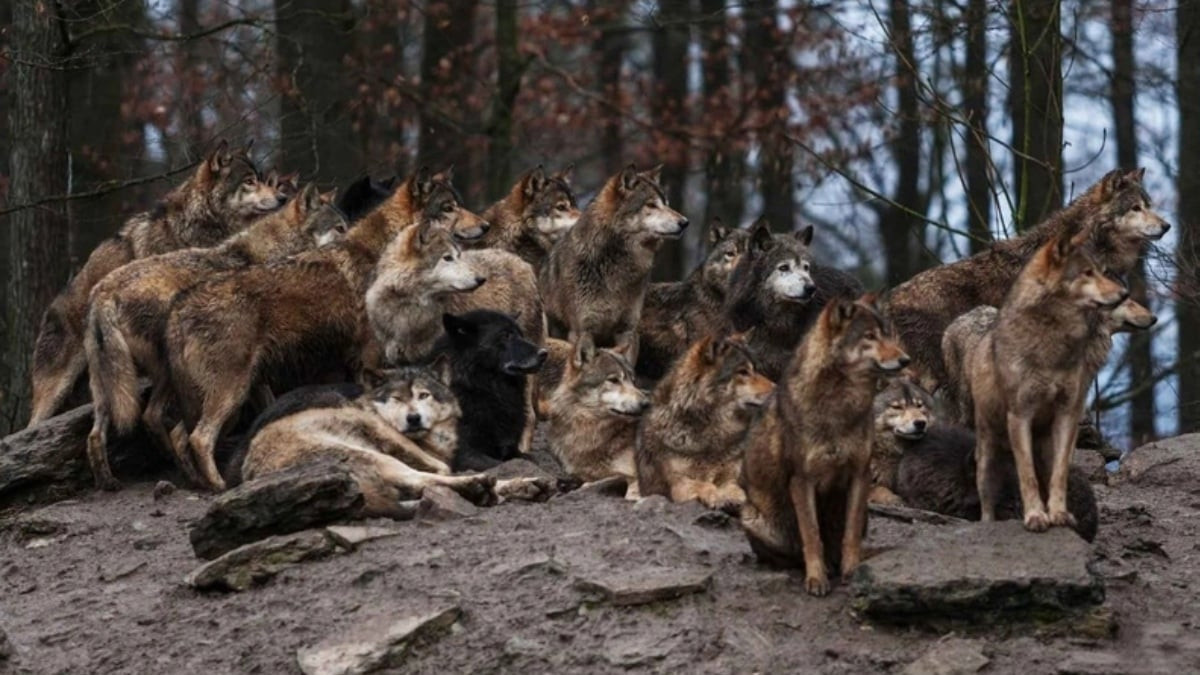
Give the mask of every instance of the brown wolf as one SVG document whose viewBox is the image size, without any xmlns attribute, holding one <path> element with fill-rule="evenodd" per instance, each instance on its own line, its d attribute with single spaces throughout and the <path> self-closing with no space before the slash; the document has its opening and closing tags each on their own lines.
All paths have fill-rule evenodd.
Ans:
<svg viewBox="0 0 1200 675">
<path fill-rule="evenodd" d="M 640 174 L 631 166 L 608 180 L 578 221 L 554 247 L 540 272 L 539 283 L 548 318 L 568 330 L 568 339 L 575 348 L 598 346 L 619 348 L 635 363 L 638 351 L 638 326 L 655 252 L 663 240 L 680 236 L 689 223 L 686 218 L 668 206 L 666 195 L 659 183 L 660 167 Z"/>
<path fill-rule="evenodd" d="M 947 382 L 941 349 L 943 332 L 955 318 L 977 306 L 988 305 L 999 307 L 1026 262 L 1045 244 L 1063 234 L 1070 236 L 1084 230 L 1101 263 L 1115 274 L 1124 274 L 1130 270 L 1148 241 L 1160 239 L 1170 226 L 1151 209 L 1151 201 L 1142 186 L 1143 169 L 1130 172 L 1112 171 L 1066 207 L 1023 235 L 993 244 L 988 250 L 959 261 L 924 271 L 894 289 L 888 298 L 888 310 L 924 382 L 932 389 Z"/>
<path fill-rule="evenodd" d="M 975 409 L 977 478 L 982 520 L 994 520 L 1001 475 L 992 465 L 1001 448 L 1009 447 L 1016 465 L 1026 528 L 1033 531 L 1072 524 L 1074 519 L 1066 507 L 1067 475 L 1085 399 L 1087 346 L 1101 328 L 1100 308 L 1115 306 L 1129 295 L 1123 285 L 1106 275 L 1103 264 L 1085 243 L 1087 231 L 1072 237 L 1064 234 L 1041 247 L 1023 268 L 999 312 L 995 325 L 967 356 L 966 378 Z"/>
<path fill-rule="evenodd" d="M 892 379 L 890 383 L 874 397 L 873 407 L 875 430 L 873 438 L 870 467 L 872 487 L 868 499 L 870 503 L 891 504 L 902 504 L 903 500 L 897 495 L 896 476 L 897 470 L 908 442 L 924 438 L 928 429 L 935 421 L 933 398 L 911 377 L 902 375 Z"/>
<path fill-rule="evenodd" d="M 807 592 L 824 596 L 829 590 L 827 566 L 839 571 L 844 579 L 861 561 L 861 540 L 866 528 L 873 431 L 872 406 L 879 378 L 900 372 L 909 361 L 871 295 L 855 301 L 831 300 L 801 343 L 778 389 L 774 403 L 747 436 L 741 481 L 747 498 L 740 517 L 752 548 L 762 561 L 780 565 L 804 565 Z"/>
<path fill-rule="evenodd" d="M 965 373 L 967 356 L 995 324 L 999 313 L 996 307 L 980 306 L 956 318 L 946 330 L 941 344 L 945 360 L 946 379 L 944 391 L 947 411 L 953 421 L 967 427 L 974 427 L 974 407 Z M 1102 310 L 1099 328 L 1088 342 L 1085 351 L 1085 387 L 1090 384 L 1103 366 L 1111 349 L 1113 334 L 1148 329 L 1156 323 L 1157 318 L 1151 311 L 1132 298 L 1128 298 L 1116 306 Z"/>
<path fill-rule="evenodd" d="M 628 480 L 627 497 L 637 496 L 637 482 L 633 454 L 638 421 L 649 405 L 649 398 L 635 385 L 633 368 L 623 354 L 614 350 L 585 347 L 569 360 L 561 382 L 550 398 L 547 435 L 551 452 L 557 457 L 569 474 L 585 481 L 594 481 L 613 476 L 622 476 Z"/>
<path fill-rule="evenodd" d="M 104 241 L 92 252 L 84 266 L 53 301 L 43 317 L 32 360 L 32 407 L 29 427 L 37 424 L 59 411 L 66 403 L 86 367 L 83 340 L 90 291 L 109 273 L 132 260 L 188 247 L 211 246 L 244 227 L 253 219 L 278 208 L 285 199 L 278 185 L 269 185 L 259 174 L 243 150 L 232 151 L 223 143 L 198 166 L 192 175 L 163 198 L 154 211 L 141 213 L 130 218 L 117 235 Z"/>
<path fill-rule="evenodd" d="M 683 281 L 652 283 L 647 291 L 639 331 L 639 352 L 636 370 L 639 376 L 657 380 L 665 374 L 674 360 L 694 342 L 712 330 L 720 321 L 731 274 L 746 249 L 750 236 L 748 231 L 725 227 L 716 220 L 709 228 L 710 252 L 704 261 Z"/>
<path fill-rule="evenodd" d="M 742 464 L 742 442 L 752 422 L 774 391 L 774 384 L 756 370 L 748 349 L 737 338 L 721 339 L 710 335 L 697 340 L 688 348 L 654 390 L 651 409 L 640 425 L 636 449 L 638 484 L 642 496 L 662 494 L 677 502 L 697 499 L 709 508 L 736 509 L 745 501 L 745 495 L 738 483 Z"/>
<path fill-rule="evenodd" d="M 772 235 L 766 220 L 760 219 L 752 228 L 748 245 L 732 273 L 723 314 L 726 331 L 749 332 L 747 344 L 761 372 L 772 380 L 778 380 L 791 360 L 795 349 L 827 303 L 833 298 L 854 299 L 863 293 L 862 285 L 851 276 L 838 270 L 813 263 L 809 249 L 813 236 L 813 228 L 809 226 L 793 234 Z"/>
<path fill-rule="evenodd" d="M 106 489 L 119 488 L 107 462 L 107 434 L 110 423 L 120 435 L 132 431 L 141 408 L 137 375 L 144 372 L 152 381 L 152 394 L 144 415 L 147 428 L 166 450 L 172 448 L 163 419 L 170 392 L 164 356 L 160 351 L 171 300 L 179 293 L 216 273 L 282 258 L 314 247 L 338 231 L 339 216 L 331 209 L 319 210 L 331 201 L 333 195 L 322 196 L 312 184 L 281 210 L 264 217 L 220 245 L 212 248 L 190 248 L 136 260 L 112 272 L 92 290 L 85 343 L 91 392 L 94 405 L 93 426 L 88 442 L 88 455 L 97 485 Z M 191 464 L 186 455 L 176 457 L 181 468 L 191 476 Z"/>
<path fill-rule="evenodd" d="M 540 164 L 519 179 L 508 195 L 485 210 L 482 215 L 491 225 L 487 233 L 469 248 L 494 248 L 508 251 L 518 256 L 532 267 L 536 275 L 553 245 L 575 224 L 581 214 L 570 186 L 570 177 L 573 167 L 569 167 L 558 173 L 548 175 Z"/>
<path fill-rule="evenodd" d="M 372 337 L 363 301 L 377 262 L 391 240 L 403 235 L 411 246 L 431 227 L 480 237 L 487 224 L 464 208 L 445 174 L 432 175 L 424 168 L 398 188 L 393 195 L 349 231 L 343 240 L 283 261 L 226 272 L 193 287 L 176 298 L 165 333 L 171 380 L 191 434 L 186 438 L 182 428 L 172 435 L 175 444 L 189 443 L 196 466 L 212 489 L 224 489 L 212 456 L 215 443 L 256 382 L 271 384 L 273 389 L 286 389 L 342 367 L 341 377 L 379 361 L 378 346 Z"/>
</svg>

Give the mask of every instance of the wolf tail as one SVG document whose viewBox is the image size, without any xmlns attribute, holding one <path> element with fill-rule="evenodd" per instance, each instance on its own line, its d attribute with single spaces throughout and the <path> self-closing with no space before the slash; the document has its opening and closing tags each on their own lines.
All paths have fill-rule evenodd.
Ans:
<svg viewBox="0 0 1200 675">
<path fill-rule="evenodd" d="M 139 419 L 141 411 L 141 399 L 139 393 L 137 368 L 132 354 L 124 335 L 118 326 L 116 308 L 112 302 L 103 300 L 94 304 L 89 313 L 85 339 L 90 387 L 97 422 L 106 416 L 119 434 L 125 434 L 133 430 Z"/>
</svg>

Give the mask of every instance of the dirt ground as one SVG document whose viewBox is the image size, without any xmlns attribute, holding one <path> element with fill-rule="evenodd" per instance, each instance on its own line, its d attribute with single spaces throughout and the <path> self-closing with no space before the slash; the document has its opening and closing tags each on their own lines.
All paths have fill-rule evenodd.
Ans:
<svg viewBox="0 0 1200 675">
<path fill-rule="evenodd" d="M 456 602 L 464 614 L 453 633 L 415 650 L 403 668 L 404 672 L 801 672 L 842 673 L 901 672 L 946 636 L 919 630 L 866 625 L 851 614 L 844 586 L 825 599 L 808 598 L 793 574 L 765 569 L 754 562 L 737 525 L 694 504 L 633 503 L 596 494 L 571 493 L 542 504 L 507 503 L 463 520 L 396 523 L 403 535 L 365 543 L 358 551 L 292 567 L 261 587 L 238 594 L 198 593 L 182 585 L 183 577 L 199 564 L 188 543 L 187 524 L 201 515 L 210 496 L 181 490 L 157 502 L 145 482 L 116 493 L 95 493 L 10 517 L 0 536 L 0 624 L 15 652 L 1 672 L 72 673 L 298 672 L 296 651 L 362 621 Z M 981 629 L 975 636 L 990 662 L 982 672 L 1188 672 L 1200 665 L 1200 485 L 1193 482 L 1200 460 L 1199 454 L 1157 468 L 1153 484 L 1096 485 L 1103 521 L 1094 550 L 1094 569 L 1107 580 L 1107 601 L 1120 627 L 1116 638 L 1042 637 L 1032 629 Z M 596 574 L 637 574 L 650 568 L 711 570 L 713 583 L 708 592 L 634 608 L 583 603 L 574 580 Z M 937 525 L 911 525 L 873 517 L 867 545 L 876 550 L 894 546 Z"/>
</svg>

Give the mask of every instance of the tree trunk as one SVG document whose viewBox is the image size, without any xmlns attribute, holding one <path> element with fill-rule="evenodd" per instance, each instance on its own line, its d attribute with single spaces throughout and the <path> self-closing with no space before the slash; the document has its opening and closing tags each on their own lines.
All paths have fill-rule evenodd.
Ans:
<svg viewBox="0 0 1200 675">
<path fill-rule="evenodd" d="M 470 61 L 473 51 L 474 26 L 478 0 L 432 1 L 426 8 L 421 74 L 422 102 L 418 160 L 418 166 L 427 166 L 436 171 L 453 165 L 456 185 L 470 198 L 469 191 L 476 188 L 472 174 L 471 154 L 467 145 L 469 139 L 462 129 L 468 114 L 463 103 L 473 78 L 474 70 Z"/>
<path fill-rule="evenodd" d="M 598 55 L 597 64 L 598 88 L 604 99 L 617 106 L 621 105 L 621 72 L 627 41 L 623 31 L 623 23 L 628 0 L 623 0 L 604 8 L 594 0 L 589 5 L 589 12 L 592 16 L 592 21 L 602 26 L 599 38 L 593 48 Z M 602 133 L 600 151 L 603 158 L 605 176 L 611 176 L 617 173 L 626 165 L 627 161 L 623 154 L 622 119 L 619 111 L 603 106 L 600 111 Z"/>
<path fill-rule="evenodd" d="M 1177 257 L 1179 268 L 1178 334 L 1179 382 L 1179 433 L 1200 431 L 1200 280 L 1200 190 L 1200 4 L 1193 2 L 1179 2 L 1176 15 L 1177 45 L 1177 99 L 1179 103 L 1179 171 L 1177 179 L 1179 226 Z"/>
<path fill-rule="evenodd" d="M 744 5 L 746 28 L 745 50 L 747 59 L 753 64 L 756 91 L 754 98 L 758 103 L 760 113 L 768 122 L 758 135 L 761 147 L 760 159 L 759 184 L 763 199 L 763 213 L 774 230 L 789 231 L 795 228 L 796 209 L 794 200 L 792 144 L 787 140 L 788 113 L 786 95 L 789 75 L 794 71 L 787 46 L 781 38 L 778 20 L 778 0 L 752 0 Z"/>
<path fill-rule="evenodd" d="M 653 36 L 654 68 L 654 92 L 651 103 L 652 114 L 657 128 L 655 146 L 659 160 L 664 164 L 661 176 L 670 206 L 684 213 L 684 195 L 688 161 L 687 140 L 667 131 L 687 123 L 687 59 L 690 38 L 686 12 L 667 9 L 672 4 L 662 3 L 663 10 L 657 15 L 659 25 Z M 678 280 L 684 275 L 686 253 L 684 239 L 662 245 L 657 254 L 653 272 L 655 280 Z"/>
<path fill-rule="evenodd" d="M 728 26 L 724 0 L 701 0 L 701 32 L 703 92 L 705 99 L 703 108 L 710 119 L 729 121 L 734 117 L 733 94 L 731 85 L 731 48 L 728 37 Z M 707 187 L 706 209 L 703 226 L 705 234 L 713 221 L 718 218 L 731 227 L 739 225 L 744 212 L 744 197 L 742 189 L 743 156 L 731 142 L 719 138 L 706 161 Z"/>
<path fill-rule="evenodd" d="M 497 0 L 496 17 L 497 84 L 493 102 L 489 131 L 490 137 L 487 203 L 493 203 L 506 195 L 511 187 L 512 179 L 514 107 L 521 83 L 522 67 L 518 50 L 518 0 Z"/>
<path fill-rule="evenodd" d="M 1135 123 L 1135 81 L 1136 71 L 1132 24 L 1132 0 L 1112 0 L 1111 7 L 1113 61 L 1114 65 L 1111 92 L 1118 166 L 1129 171 L 1138 166 L 1138 152 Z M 1154 388 L 1150 387 L 1134 397 L 1131 404 L 1129 433 L 1133 447 L 1138 447 L 1155 438 L 1155 401 Z M 1148 330 L 1131 333 L 1129 344 L 1130 381 L 1132 387 L 1137 387 L 1153 378 L 1152 339 Z M 1145 261 L 1143 258 L 1130 274 L 1130 291 L 1134 298 L 1145 306 L 1149 306 Z"/>
<path fill-rule="evenodd" d="M 178 63 L 178 76 L 176 84 L 180 91 L 178 116 L 183 134 L 172 143 L 179 156 L 172 165 L 179 165 L 196 156 L 191 149 L 202 147 L 207 140 L 206 126 L 201 111 L 207 84 L 204 67 L 206 41 L 201 39 L 187 41 L 180 45 L 177 53 Z M 201 29 L 199 13 L 199 0 L 179 0 L 179 30 L 183 35 L 197 34 Z"/>
<path fill-rule="evenodd" d="M 333 185 L 359 173 L 365 162 L 357 153 L 349 107 L 353 94 L 352 79 L 345 71 L 344 61 L 351 51 L 354 24 L 350 0 L 276 0 L 278 75 L 284 89 L 281 99 L 281 129 L 282 169 L 300 171 L 324 185 Z"/>
<path fill-rule="evenodd" d="M 966 19 L 967 26 L 965 71 L 963 84 L 963 114 L 969 122 L 968 136 L 965 160 L 966 185 L 969 215 L 970 250 L 972 254 L 985 250 L 991 240 L 991 182 L 989 176 L 990 156 L 987 125 L 988 107 L 987 103 L 989 70 L 987 59 L 987 30 L 988 0 L 968 0 Z"/>
<path fill-rule="evenodd" d="M 1010 11 L 1012 19 L 1010 46 L 1010 107 L 1013 124 L 1014 173 L 1013 186 L 1016 208 L 1014 222 L 1018 232 L 1036 225 L 1062 204 L 1062 153 L 1063 127 L 1061 57 L 1062 43 L 1058 0 L 1012 0 Z"/>
<path fill-rule="evenodd" d="M 58 5 L 37 0 L 18 0 L 13 4 L 10 34 L 11 64 L 8 131 L 11 139 L 9 204 L 18 205 L 46 197 L 68 193 L 67 132 L 67 75 L 63 67 L 66 54 L 65 29 Z M 7 385 L 0 411 L 0 436 L 22 425 L 28 412 L 29 361 L 43 312 L 67 280 L 69 267 L 69 229 L 65 202 L 53 202 L 11 213 L 9 223 L 9 278 L 7 286 L 6 347 L 9 362 Z"/>
</svg>

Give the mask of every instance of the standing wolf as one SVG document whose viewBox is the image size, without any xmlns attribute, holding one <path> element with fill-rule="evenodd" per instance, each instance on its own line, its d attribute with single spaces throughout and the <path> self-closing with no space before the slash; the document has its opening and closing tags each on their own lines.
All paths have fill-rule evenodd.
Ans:
<svg viewBox="0 0 1200 675">
<path fill-rule="evenodd" d="M 260 176 L 244 150 L 231 151 L 223 141 L 218 148 L 199 164 L 191 176 L 164 197 L 154 211 L 137 214 L 128 220 L 118 234 L 102 242 L 91 254 L 83 267 L 55 299 L 45 313 L 36 343 L 31 367 L 32 385 L 32 406 L 29 426 L 36 425 L 59 411 L 66 402 L 86 366 L 83 341 L 90 291 L 109 273 L 133 260 L 184 248 L 212 246 L 244 227 L 252 220 L 279 208 L 292 188 L 290 183 L 269 182 Z"/>
<path fill-rule="evenodd" d="M 742 478 L 746 499 L 740 518 L 754 552 L 765 562 L 787 566 L 804 565 L 806 591 L 817 596 L 829 593 L 828 568 L 840 570 L 843 580 L 861 561 L 861 541 L 866 529 L 873 429 L 872 405 L 879 378 L 899 373 L 909 361 L 871 295 L 857 301 L 835 300 L 827 305 L 795 353 L 795 357 L 779 385 L 774 403 L 747 437 Z"/>
<path fill-rule="evenodd" d="M 1130 172 L 1114 171 L 1107 174 L 1069 205 L 1023 235 L 995 243 L 987 250 L 965 259 L 925 271 L 893 289 L 888 300 L 888 310 L 923 382 L 932 388 L 946 383 L 941 345 L 944 331 L 955 318 L 979 305 L 1000 306 L 1024 265 L 1042 246 L 1059 236 L 1084 232 L 1102 265 L 1116 274 L 1125 274 L 1131 269 L 1148 241 L 1160 239 L 1170 226 L 1152 210 L 1150 198 L 1142 187 L 1143 169 Z"/>
<path fill-rule="evenodd" d="M 659 183 L 660 167 L 640 173 L 631 166 L 610 178 L 574 226 L 555 245 L 540 273 L 539 282 L 548 318 L 567 329 L 569 341 L 575 349 L 597 347 L 616 347 L 636 363 L 638 348 L 638 327 L 655 252 L 664 239 L 679 237 L 689 223 L 686 218 L 668 206 L 666 195 Z"/>
<path fill-rule="evenodd" d="M 639 332 L 639 352 L 636 368 L 638 375 L 656 380 L 663 377 L 675 359 L 687 350 L 688 346 L 712 330 L 720 321 L 731 275 L 745 251 L 750 237 L 748 231 L 725 227 L 717 221 L 712 223 L 709 232 L 710 252 L 704 261 L 683 281 L 652 283 L 647 290 Z"/>
<path fill-rule="evenodd" d="M 1073 237 L 1061 235 L 1039 249 L 1023 268 L 999 312 L 995 325 L 967 355 L 967 379 L 975 407 L 977 476 L 982 521 L 994 520 L 1001 475 L 993 464 L 1001 448 L 1009 447 L 1015 462 L 1023 507 L 1025 528 L 1035 532 L 1075 523 L 1067 507 L 1067 477 L 1084 402 L 1088 373 L 1087 346 L 1101 328 L 1100 309 L 1117 305 L 1129 295 L 1123 285 L 1107 276 L 1102 261 L 1086 246 L 1087 231 Z"/>
<path fill-rule="evenodd" d="M 492 225 L 482 238 L 472 244 L 470 248 L 495 248 L 513 253 L 530 265 L 536 275 L 553 246 L 578 220 L 581 214 L 570 186 L 571 167 L 554 174 L 548 174 L 540 165 L 521 177 L 506 196 L 485 210 L 481 215 Z"/>
</svg>

